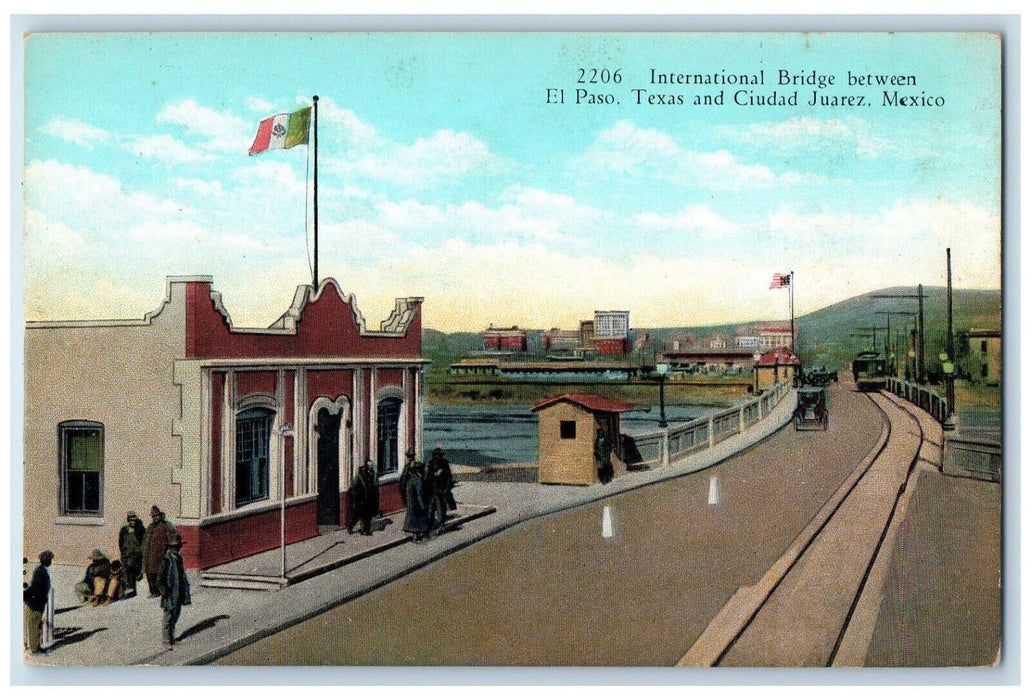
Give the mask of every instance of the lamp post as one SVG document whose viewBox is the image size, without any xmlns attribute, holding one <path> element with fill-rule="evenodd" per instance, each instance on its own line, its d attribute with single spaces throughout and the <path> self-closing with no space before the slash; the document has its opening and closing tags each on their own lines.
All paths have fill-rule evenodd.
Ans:
<svg viewBox="0 0 1031 700">
<path fill-rule="evenodd" d="M 285 510 L 286 495 L 285 490 L 285 459 L 280 458 L 279 488 L 280 504 L 281 564 L 281 578 L 286 580 L 287 564 L 286 539 Z M 288 423 L 281 425 L 279 432 L 284 445 L 287 437 L 294 435 L 293 426 Z"/>
<path fill-rule="evenodd" d="M 654 365 L 642 365 L 642 373 L 647 379 L 658 381 L 660 392 L 660 415 L 658 425 L 661 428 L 668 427 L 665 410 L 664 385 L 669 372 L 669 364 L 658 363 Z"/>
</svg>

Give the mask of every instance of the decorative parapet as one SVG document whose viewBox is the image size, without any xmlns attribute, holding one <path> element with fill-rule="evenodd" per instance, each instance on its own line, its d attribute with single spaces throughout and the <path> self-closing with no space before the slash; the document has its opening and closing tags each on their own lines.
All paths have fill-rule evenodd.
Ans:
<svg viewBox="0 0 1031 700">
<path fill-rule="evenodd" d="M 293 333 L 297 331 L 297 325 L 307 304 L 316 302 L 330 285 L 334 288 L 339 298 L 350 308 L 357 328 L 360 335 L 371 336 L 380 334 L 395 337 L 400 337 L 406 334 L 414 317 L 419 304 L 423 301 L 422 297 L 396 298 L 394 309 L 386 320 L 382 322 L 380 331 L 369 331 L 364 316 L 359 310 L 353 294 L 344 295 L 335 279 L 326 277 L 313 294 L 311 285 L 299 285 L 296 289 L 294 297 L 290 307 L 278 320 L 269 326 L 269 330 L 281 330 Z"/>
<path fill-rule="evenodd" d="M 407 333 L 419 304 L 423 301 L 423 297 L 409 297 L 395 299 L 395 307 L 388 318 L 382 322 L 380 332 L 385 333 L 403 335 Z"/>
</svg>

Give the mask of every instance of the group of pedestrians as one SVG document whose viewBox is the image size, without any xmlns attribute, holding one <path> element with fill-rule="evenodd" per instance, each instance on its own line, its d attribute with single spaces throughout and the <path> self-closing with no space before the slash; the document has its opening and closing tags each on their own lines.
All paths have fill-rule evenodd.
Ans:
<svg viewBox="0 0 1031 700">
<path fill-rule="evenodd" d="M 159 574 L 170 538 L 176 531 L 173 525 L 167 521 L 164 513 L 156 505 L 151 508 L 151 524 L 145 527 L 134 510 L 126 514 L 126 521 L 119 531 L 118 544 L 120 559 L 110 560 L 101 549 L 94 549 L 89 556 L 89 562 L 84 577 L 74 588 L 80 603 L 93 606 L 108 605 L 115 601 L 136 595 L 138 583 L 146 577 L 150 598 L 160 597 Z"/>
<path fill-rule="evenodd" d="M 449 463 L 442 447 L 438 446 L 432 452 L 430 460 L 426 463 L 415 459 L 414 452 L 408 452 L 406 463 L 401 475 L 399 484 L 402 500 L 406 508 L 406 515 L 403 529 L 413 535 L 413 540 L 419 542 L 427 540 L 431 535 L 443 532 L 448 511 L 457 509 L 457 504 L 452 493 L 455 483 Z"/>
<path fill-rule="evenodd" d="M 136 595 L 137 583 L 146 577 L 150 598 L 159 598 L 162 611 L 162 640 L 165 647 L 171 650 L 175 639 L 175 628 L 183 606 L 191 604 L 190 587 L 180 552 L 183 544 L 183 537 L 166 519 L 164 513 L 156 505 L 151 508 L 151 524 L 145 528 L 134 511 L 129 511 L 119 534 L 119 559 L 112 561 L 99 549 L 92 550 L 84 577 L 73 587 L 80 603 L 96 607 L 108 605 L 115 601 Z M 39 563 L 23 595 L 26 610 L 27 646 L 30 653 L 40 653 L 42 620 L 49 598 L 51 584 L 48 570 L 54 555 L 48 550 L 39 554 Z"/>
</svg>

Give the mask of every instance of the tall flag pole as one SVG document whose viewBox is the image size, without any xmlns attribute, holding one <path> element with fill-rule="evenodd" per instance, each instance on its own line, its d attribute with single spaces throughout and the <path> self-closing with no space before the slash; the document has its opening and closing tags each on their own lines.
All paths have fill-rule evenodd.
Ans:
<svg viewBox="0 0 1031 700">
<path fill-rule="evenodd" d="M 791 336 L 791 354 L 795 356 L 795 333 L 794 310 L 794 272 L 790 271 L 788 277 L 790 304 L 790 312 L 791 320 L 790 324 Z"/>
<path fill-rule="evenodd" d="M 781 289 L 785 287 L 789 289 L 790 316 L 791 320 L 790 323 L 791 341 L 790 345 L 791 355 L 795 354 L 794 310 L 793 298 L 794 280 L 793 271 L 787 274 L 777 273 L 774 274 L 770 285 L 770 289 Z"/>
<path fill-rule="evenodd" d="M 314 145 L 313 192 L 314 245 L 313 286 L 313 291 L 317 291 L 319 279 L 318 266 L 318 199 L 317 195 L 318 187 L 318 147 L 317 126 L 318 122 L 317 111 L 319 96 L 313 95 L 313 101 L 314 123 L 313 130 L 314 134 L 313 139 Z"/>
<path fill-rule="evenodd" d="M 298 145 L 307 145 L 309 141 L 309 128 L 314 107 L 305 107 L 290 113 L 277 114 L 260 121 L 254 141 L 247 153 L 252 156 L 271 150 L 288 149 Z M 314 281 L 317 287 L 318 277 L 318 251 L 317 166 L 317 107 L 318 95 L 313 100 L 316 113 L 314 197 L 314 222 L 315 240 Z"/>
</svg>

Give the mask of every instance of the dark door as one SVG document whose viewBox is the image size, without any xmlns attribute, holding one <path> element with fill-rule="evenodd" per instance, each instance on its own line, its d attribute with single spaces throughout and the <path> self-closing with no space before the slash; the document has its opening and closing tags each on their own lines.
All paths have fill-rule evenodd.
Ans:
<svg viewBox="0 0 1031 700">
<path fill-rule="evenodd" d="M 342 412 L 332 414 L 324 408 L 319 411 L 317 419 L 318 444 L 317 449 L 317 484 L 318 488 L 317 505 L 317 525 L 340 525 L 339 458 L 339 433 Z"/>
</svg>

